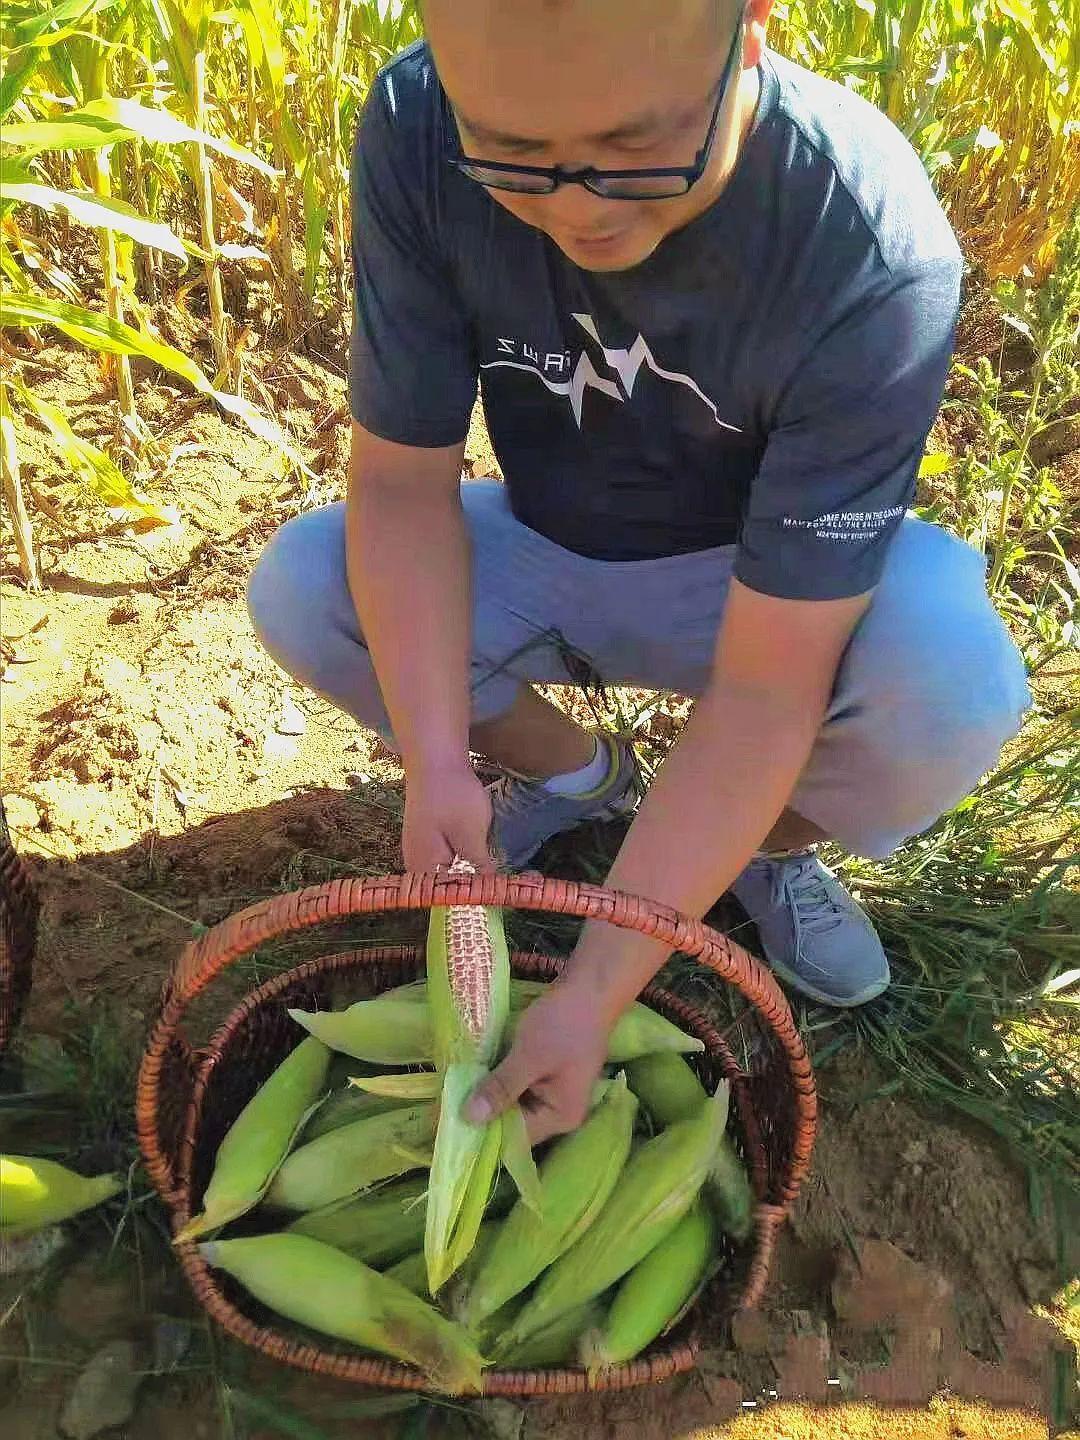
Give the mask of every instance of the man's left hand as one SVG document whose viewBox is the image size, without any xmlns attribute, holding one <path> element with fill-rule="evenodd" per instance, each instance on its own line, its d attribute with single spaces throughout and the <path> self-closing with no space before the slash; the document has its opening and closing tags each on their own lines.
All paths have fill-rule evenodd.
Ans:
<svg viewBox="0 0 1080 1440">
<path fill-rule="evenodd" d="M 519 1102 L 525 1114 L 530 1140 L 534 1145 L 550 1137 L 576 1129 L 587 1116 L 592 1089 L 605 1062 L 612 1020 L 602 1009 L 592 989 L 567 978 L 553 983 L 522 1015 L 511 1051 L 474 1093 L 465 1112 L 474 1123 L 483 1123 Z"/>
</svg>

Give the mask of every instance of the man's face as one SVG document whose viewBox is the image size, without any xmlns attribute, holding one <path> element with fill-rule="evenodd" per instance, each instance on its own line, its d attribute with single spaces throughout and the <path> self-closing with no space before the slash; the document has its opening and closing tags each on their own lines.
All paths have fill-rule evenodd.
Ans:
<svg viewBox="0 0 1080 1440">
<path fill-rule="evenodd" d="M 706 135 L 739 10 L 736 0 L 427 0 L 425 24 L 440 77 L 456 116 L 463 152 L 474 158 L 514 165 L 624 170 L 692 165 Z M 669 199 L 643 201 L 601 198 L 577 184 L 565 184 L 547 196 L 491 189 L 491 197 L 524 222 L 547 233 L 572 262 L 592 272 L 622 270 L 643 262 L 664 237 L 704 210 L 720 191 L 736 155 L 743 56 L 737 58 L 705 174 L 686 194 Z M 745 62 L 755 64 L 759 47 L 750 41 Z"/>
</svg>

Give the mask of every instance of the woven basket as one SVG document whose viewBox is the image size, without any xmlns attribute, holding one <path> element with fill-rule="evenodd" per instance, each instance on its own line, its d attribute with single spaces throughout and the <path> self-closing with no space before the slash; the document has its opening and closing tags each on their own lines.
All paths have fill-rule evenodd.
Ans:
<svg viewBox="0 0 1080 1440">
<path fill-rule="evenodd" d="M 152 1030 L 137 1086 L 137 1125 L 146 1167 L 178 1230 L 190 1217 L 208 1182 L 219 1143 L 244 1104 L 304 1034 L 285 1015 L 286 1006 L 317 1006 L 370 996 L 423 974 L 423 952 L 412 946 L 370 948 L 321 957 L 276 977 L 242 998 L 204 1047 L 193 1050 L 182 1027 L 188 1005 L 233 961 L 284 935 L 340 918 L 452 904 L 481 904 L 598 918 L 654 937 L 704 963 L 738 992 L 743 1012 L 724 1035 L 695 1007 L 653 986 L 642 994 L 646 1002 L 705 1042 L 697 1067 L 707 1084 L 726 1076 L 732 1083 L 731 1132 L 749 1167 L 758 1200 L 753 1241 L 738 1253 L 730 1250 L 718 1281 L 684 1321 L 637 1359 L 590 1378 L 580 1369 L 486 1370 L 485 1393 L 493 1395 L 565 1394 L 593 1389 L 618 1389 L 660 1380 L 693 1367 L 706 1318 L 713 1325 L 736 1308 L 755 1306 L 765 1287 L 777 1233 L 806 1173 L 815 1133 L 816 1097 L 810 1064 L 785 999 L 769 972 L 739 945 L 674 911 L 621 893 L 531 874 L 516 876 L 483 875 L 450 879 L 419 874 L 335 881 L 259 903 L 229 918 L 186 947 L 165 990 L 160 1016 Z M 224 1329 L 252 1347 L 291 1366 L 369 1385 L 416 1390 L 428 1388 L 421 1373 L 406 1365 L 341 1349 L 286 1324 L 202 1260 L 195 1245 L 178 1246 L 178 1258 L 200 1303 Z M 550 957 L 517 953 L 511 959 L 518 976 L 552 979 L 562 963 Z"/>
<path fill-rule="evenodd" d="M 36 888 L 26 868 L 13 847 L 3 807 L 0 801 L 0 1056 L 4 1053 L 16 1029 L 31 986 L 33 957 L 36 943 L 39 906 Z"/>
</svg>

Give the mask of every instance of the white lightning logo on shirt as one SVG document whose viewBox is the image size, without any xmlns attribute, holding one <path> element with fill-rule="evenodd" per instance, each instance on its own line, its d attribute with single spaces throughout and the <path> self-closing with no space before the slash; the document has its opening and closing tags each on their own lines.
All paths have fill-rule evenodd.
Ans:
<svg viewBox="0 0 1080 1440">
<path fill-rule="evenodd" d="M 570 380 L 554 380 L 537 366 L 514 360 L 499 360 L 483 363 L 480 369 L 509 368 L 523 371 L 536 377 L 550 391 L 568 399 L 577 427 L 581 429 L 584 392 L 591 387 L 622 403 L 631 397 L 639 373 L 643 365 L 662 379 L 689 389 L 707 406 L 717 426 L 739 434 L 741 429 L 721 419 L 716 405 L 689 375 L 666 369 L 657 362 L 643 336 L 639 334 L 630 348 L 609 348 L 601 341 L 592 316 L 575 312 L 572 317 L 599 346 L 605 362 L 618 378 L 618 384 L 600 375 L 585 350 L 580 353 Z"/>
</svg>

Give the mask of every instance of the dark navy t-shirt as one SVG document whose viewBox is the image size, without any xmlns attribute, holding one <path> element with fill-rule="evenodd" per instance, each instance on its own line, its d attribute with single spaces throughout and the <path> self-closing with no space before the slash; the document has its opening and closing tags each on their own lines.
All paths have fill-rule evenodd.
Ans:
<svg viewBox="0 0 1080 1440">
<path fill-rule="evenodd" d="M 771 53 L 761 62 L 759 106 L 736 170 L 719 199 L 632 270 L 597 274 L 577 268 L 547 236 L 517 219 L 443 159 L 443 127 L 452 123 L 428 48 L 420 43 L 393 60 L 376 79 L 359 127 L 352 167 L 355 300 L 350 372 L 352 414 L 369 431 L 394 442 L 425 447 L 451 445 L 465 436 L 479 380 L 489 433 L 518 519 L 563 547 L 603 560 L 635 560 L 737 543 L 736 575 L 750 588 L 780 597 L 822 599 L 862 594 L 878 580 L 888 541 L 913 497 L 915 475 L 948 369 L 962 263 L 954 237 L 915 153 L 886 117 L 854 94 Z"/>
</svg>

